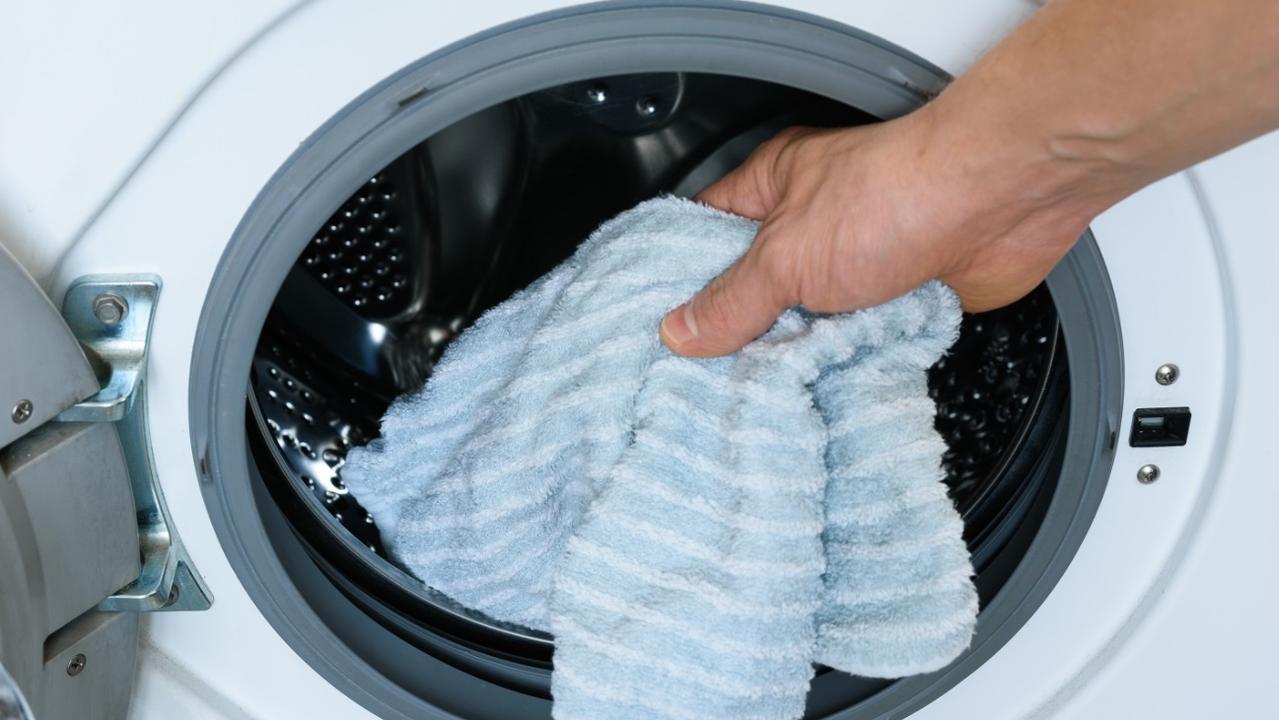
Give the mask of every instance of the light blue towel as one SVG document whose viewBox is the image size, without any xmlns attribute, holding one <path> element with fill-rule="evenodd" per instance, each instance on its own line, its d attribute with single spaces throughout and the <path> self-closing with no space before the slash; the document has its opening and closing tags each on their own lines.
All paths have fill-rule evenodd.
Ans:
<svg viewBox="0 0 1279 720">
<path fill-rule="evenodd" d="M 731 357 L 708 360 L 674 357 L 657 339 L 658 320 L 745 252 L 758 228 L 755 223 L 682 199 L 651 200 L 603 225 L 563 265 L 483 316 L 448 349 L 425 389 L 395 401 L 383 421 L 381 438 L 350 453 L 342 478 L 377 520 L 389 551 L 428 585 L 493 618 L 553 632 L 556 641 L 552 690 L 556 718 L 794 718 L 802 715 L 814 661 L 863 676 L 894 677 L 940 669 L 967 646 L 975 625 L 977 602 L 960 520 L 941 483 L 943 442 L 933 428 L 934 405 L 927 396 L 926 371 L 956 338 L 960 317 L 957 298 L 941 283 L 930 283 L 891 303 L 858 313 L 824 317 L 789 310 L 765 336 Z"/>
</svg>

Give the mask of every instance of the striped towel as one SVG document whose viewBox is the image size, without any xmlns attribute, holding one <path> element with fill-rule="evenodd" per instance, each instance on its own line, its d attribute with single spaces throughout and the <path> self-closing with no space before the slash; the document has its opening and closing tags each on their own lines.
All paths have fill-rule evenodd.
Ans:
<svg viewBox="0 0 1279 720">
<path fill-rule="evenodd" d="M 941 484 L 943 443 L 932 426 L 935 408 L 926 393 L 926 371 L 955 339 L 961 317 L 956 296 L 936 282 L 882 306 L 853 314 L 820 317 L 789 310 L 766 335 L 732 356 L 709 360 L 674 357 L 658 341 L 658 320 L 737 258 L 751 243 L 757 224 L 683 199 L 651 200 L 603 225 L 567 262 L 485 315 L 451 345 L 424 389 L 395 401 L 383 421 L 381 438 L 351 452 L 342 477 L 377 520 L 389 551 L 425 583 L 482 614 L 554 633 L 553 712 L 556 718 L 778 718 L 801 717 L 814 662 L 867 676 L 894 677 L 939 669 L 964 650 L 974 629 L 977 605 L 961 523 Z"/>
</svg>

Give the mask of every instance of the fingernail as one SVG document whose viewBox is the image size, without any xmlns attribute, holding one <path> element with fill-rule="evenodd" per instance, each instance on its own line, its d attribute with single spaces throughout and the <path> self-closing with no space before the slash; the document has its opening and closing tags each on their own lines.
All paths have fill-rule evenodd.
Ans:
<svg viewBox="0 0 1279 720">
<path fill-rule="evenodd" d="M 697 324 L 692 312 L 691 304 L 686 304 L 671 311 L 663 318 L 660 329 L 662 334 L 667 340 L 669 344 L 682 345 L 697 337 L 698 333 Z"/>
</svg>

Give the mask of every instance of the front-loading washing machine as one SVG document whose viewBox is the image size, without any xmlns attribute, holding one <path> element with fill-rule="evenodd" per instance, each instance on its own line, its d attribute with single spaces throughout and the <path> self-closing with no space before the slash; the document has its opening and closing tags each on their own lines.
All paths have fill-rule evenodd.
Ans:
<svg viewBox="0 0 1279 720">
<path fill-rule="evenodd" d="M 485 618 L 424 587 L 385 555 L 375 522 L 340 480 L 346 450 L 371 439 L 391 398 L 426 381 L 440 352 L 474 317 L 561 261 L 598 222 L 656 193 L 694 195 L 783 126 L 865 124 L 911 112 L 1038 6 L 1021 0 L 898 3 L 646 1 L 575 4 L 550 0 L 506 0 L 463 7 L 436 3 L 225 3 L 213 9 L 25 7 L 0 61 L 0 298 L 0 662 L 0 718 L 32 711 L 38 717 L 548 717 L 552 638 Z M 965 318 L 959 342 L 930 375 L 951 495 L 963 516 L 982 606 L 972 647 L 943 671 L 889 682 L 818 669 L 807 704 L 809 718 L 1266 717 L 1269 655 L 1279 636 L 1268 607 L 1279 573 L 1264 552 L 1279 536 L 1268 516 L 1279 496 L 1267 464 L 1276 334 L 1265 300 L 1275 270 L 1279 137 L 1271 135 L 1151 186 L 1103 214 L 1043 286 L 1007 309 Z"/>
</svg>

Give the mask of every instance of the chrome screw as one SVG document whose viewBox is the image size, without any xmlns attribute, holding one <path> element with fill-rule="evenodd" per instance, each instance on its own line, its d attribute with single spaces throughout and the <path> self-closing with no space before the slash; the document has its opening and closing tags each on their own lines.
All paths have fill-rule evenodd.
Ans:
<svg viewBox="0 0 1279 720">
<path fill-rule="evenodd" d="M 656 100 L 651 97 L 644 97 L 637 101 L 636 106 L 636 112 L 643 117 L 649 117 L 657 114 L 658 106 Z"/>
<path fill-rule="evenodd" d="M 589 101 L 594 104 L 603 104 L 607 99 L 607 89 L 602 85 L 593 85 L 587 89 L 586 96 Z"/>
<path fill-rule="evenodd" d="M 1150 484 L 1156 481 L 1160 475 L 1160 469 L 1155 464 L 1145 464 L 1138 469 L 1137 478 L 1142 484 Z"/>
<path fill-rule="evenodd" d="M 111 293 L 103 293 L 95 298 L 93 302 L 93 311 L 96 318 L 105 325 L 112 326 L 119 324 L 127 315 L 129 309 L 127 301 L 118 295 Z"/>
<path fill-rule="evenodd" d="M 33 412 L 33 403 L 27 399 L 22 399 L 16 403 L 11 412 L 11 417 L 14 423 L 21 424 L 27 421 L 31 416 Z"/>
<path fill-rule="evenodd" d="M 1167 363 L 1158 367 L 1155 373 L 1155 378 L 1158 384 L 1165 386 L 1170 385 L 1176 382 L 1179 376 L 1179 367 L 1175 364 Z"/>
<path fill-rule="evenodd" d="M 84 670 L 87 663 L 87 657 L 82 653 L 77 653 L 69 662 L 67 668 L 67 674 L 70 676 L 75 676 L 79 674 Z"/>
</svg>

